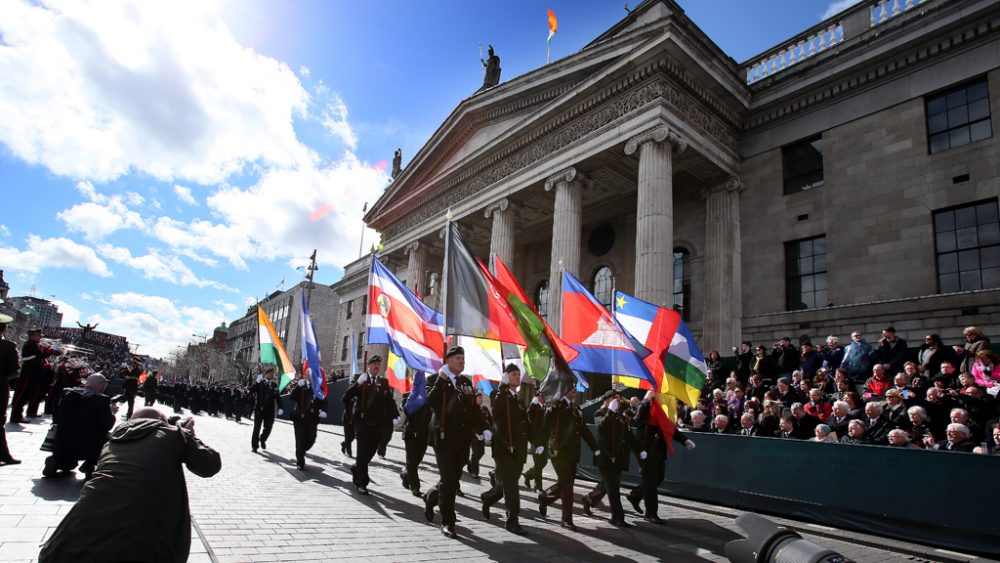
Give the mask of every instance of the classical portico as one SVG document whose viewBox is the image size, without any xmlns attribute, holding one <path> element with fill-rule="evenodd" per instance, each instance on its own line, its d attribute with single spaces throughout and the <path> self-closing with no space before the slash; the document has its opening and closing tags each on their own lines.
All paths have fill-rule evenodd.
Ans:
<svg viewBox="0 0 1000 563">
<path fill-rule="evenodd" d="M 508 264 L 541 311 L 558 330 L 561 271 L 572 272 L 609 307 L 612 286 L 658 305 L 683 307 L 685 319 L 706 348 L 729 346 L 739 340 L 741 307 L 739 260 L 741 183 L 737 135 L 749 93 L 734 64 L 691 23 L 671 0 L 646 3 L 578 53 L 464 99 L 396 178 L 365 218 L 368 225 L 383 233 L 384 254 L 407 266 L 408 282 L 427 296 L 429 277 L 441 271 L 443 245 L 438 235 L 449 209 L 475 251 L 484 259 L 494 254 Z"/>
</svg>

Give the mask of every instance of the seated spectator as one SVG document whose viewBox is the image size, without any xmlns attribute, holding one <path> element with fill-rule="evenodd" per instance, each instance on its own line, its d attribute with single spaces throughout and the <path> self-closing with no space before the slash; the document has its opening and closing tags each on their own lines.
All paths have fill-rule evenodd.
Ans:
<svg viewBox="0 0 1000 563">
<path fill-rule="evenodd" d="M 739 433 L 744 436 L 758 436 L 760 433 L 760 427 L 756 422 L 754 414 L 751 412 L 745 412 L 740 419 L 741 428 Z"/>
<path fill-rule="evenodd" d="M 779 438 L 790 439 L 801 439 L 801 437 L 797 431 L 795 424 L 795 420 L 793 416 L 781 416 L 779 423 L 779 430 L 774 435 Z"/>
<path fill-rule="evenodd" d="M 724 398 L 727 403 L 731 401 L 735 394 L 735 392 L 738 388 L 739 384 L 735 376 L 730 376 L 725 383 Z"/>
<path fill-rule="evenodd" d="M 909 386 L 920 395 L 921 399 L 930 385 L 930 378 L 924 375 L 919 373 L 919 366 L 913 362 L 904 362 L 903 372 L 908 376 Z"/>
<path fill-rule="evenodd" d="M 909 431 L 912 437 L 912 442 L 919 447 L 923 447 L 925 437 L 930 435 L 935 442 L 938 437 L 934 437 L 929 425 L 927 412 L 922 406 L 914 406 L 907 409 L 907 413 L 910 423 L 910 427 Z"/>
<path fill-rule="evenodd" d="M 807 398 L 810 390 L 813 388 L 810 382 L 806 380 L 801 380 L 798 384 L 799 395 L 804 398 Z"/>
<path fill-rule="evenodd" d="M 884 403 L 873 402 L 865 404 L 866 424 L 866 438 L 869 444 L 884 445 L 887 443 L 888 433 L 892 428 L 887 419 L 882 416 L 884 408 Z"/>
<path fill-rule="evenodd" d="M 837 391 L 828 398 L 832 401 L 845 400 L 848 392 L 853 392 L 853 385 L 845 379 L 837 380 L 836 382 Z"/>
<path fill-rule="evenodd" d="M 904 372 L 900 372 L 893 377 L 893 387 L 889 388 L 896 390 L 903 402 L 910 406 L 916 403 L 920 398 L 910 385 L 910 377 Z"/>
<path fill-rule="evenodd" d="M 875 364 L 872 369 L 872 376 L 865 382 L 863 398 L 867 401 L 884 397 L 885 391 L 893 385 L 885 370 L 885 366 L 881 364 Z"/>
<path fill-rule="evenodd" d="M 750 385 L 745 393 L 748 398 L 755 398 L 762 402 L 764 401 L 765 396 L 769 389 L 763 382 L 763 379 L 759 373 L 753 373 L 750 378 Z"/>
<path fill-rule="evenodd" d="M 714 417 L 712 426 L 711 433 L 722 434 L 733 434 L 734 432 L 729 425 L 729 418 L 725 415 L 720 414 Z"/>
<path fill-rule="evenodd" d="M 714 417 L 720 414 L 727 415 L 728 413 L 728 405 L 723 392 L 721 389 L 715 389 L 710 400 L 708 412 L 711 417 Z"/>
<path fill-rule="evenodd" d="M 52 454 L 46 458 L 42 476 L 50 478 L 56 476 L 58 471 L 68 472 L 76 468 L 78 461 L 83 461 L 81 468 L 87 480 L 91 478 L 110 430 L 114 426 L 118 405 L 111 403 L 109 397 L 103 394 L 108 386 L 108 380 L 101 374 L 93 374 L 88 377 L 83 387 L 76 387 L 64 390 L 54 422 L 57 426 L 54 448 Z"/>
<path fill-rule="evenodd" d="M 984 436 L 982 428 L 976 421 L 972 420 L 968 411 L 962 408 L 952 408 L 949 418 L 952 423 L 961 424 L 967 429 L 967 438 L 976 443 L 982 443 Z"/>
<path fill-rule="evenodd" d="M 994 426 L 992 432 L 992 442 L 989 443 L 988 453 L 991 455 L 1000 455 L 1000 424 Z"/>
<path fill-rule="evenodd" d="M 832 414 L 832 404 L 824 398 L 822 392 L 818 389 L 814 388 L 809 390 L 809 401 L 805 406 L 806 413 L 815 417 L 820 421 L 825 421 Z"/>
<path fill-rule="evenodd" d="M 780 428 L 780 418 L 782 414 L 783 405 L 780 401 L 767 399 L 764 403 L 764 409 L 759 418 L 759 422 L 760 430 L 759 435 L 764 436 L 775 436 Z"/>
<path fill-rule="evenodd" d="M 690 413 L 691 424 L 683 428 L 687 431 L 694 432 L 710 432 L 711 429 L 706 421 L 706 416 L 702 410 L 695 410 Z"/>
<path fill-rule="evenodd" d="M 997 385 L 1000 380 L 1000 369 L 998 366 L 1000 359 L 996 354 L 989 350 L 982 350 L 976 354 L 976 360 L 971 369 L 971 373 L 975 379 L 976 384 L 988 389 Z"/>
<path fill-rule="evenodd" d="M 791 372 L 791 386 L 797 390 L 801 392 L 803 380 L 803 375 L 801 370 L 796 369 Z"/>
<path fill-rule="evenodd" d="M 737 386 L 733 391 L 733 397 L 728 401 L 727 408 L 728 412 L 727 416 L 734 418 L 739 417 L 743 415 L 745 404 L 744 390 L 738 387 Z"/>
<path fill-rule="evenodd" d="M 826 425 L 830 428 L 832 433 L 836 433 L 837 437 L 847 436 L 847 428 L 849 423 L 852 419 L 849 415 L 849 409 L 848 404 L 844 401 L 837 401 L 833 403 L 831 415 L 826 420 Z"/>
<path fill-rule="evenodd" d="M 952 451 L 971 452 L 977 445 L 969 439 L 969 430 L 965 425 L 957 423 L 952 423 L 947 425 L 946 434 L 946 440 L 934 443 L 932 436 L 925 437 L 925 446 L 929 449 L 935 449 L 947 451 Z"/>
<path fill-rule="evenodd" d="M 814 430 L 814 436 L 808 440 L 810 441 L 836 443 L 838 439 L 836 434 L 832 432 L 830 427 L 825 424 L 818 424 Z"/>
<path fill-rule="evenodd" d="M 864 422 L 855 418 L 848 424 L 848 434 L 840 438 L 840 443 L 854 445 L 867 444 L 868 442 L 866 435 L 866 427 Z"/>
<path fill-rule="evenodd" d="M 800 439 L 807 439 L 813 436 L 816 425 L 820 424 L 821 420 L 815 416 L 808 414 L 805 409 L 802 403 L 794 403 L 791 408 L 792 415 L 795 419 L 798 433 Z"/>
<path fill-rule="evenodd" d="M 783 377 L 779 379 L 777 384 L 778 398 L 786 408 L 790 408 L 792 404 L 802 401 L 798 391 L 792 387 L 791 380 Z"/>
<path fill-rule="evenodd" d="M 946 426 L 950 421 L 950 415 L 951 411 L 958 403 L 938 387 L 933 387 L 927 390 L 925 401 L 922 406 L 926 409 L 929 419 L 929 424 L 933 435 L 939 439 L 944 436 L 945 432 Z"/>
<path fill-rule="evenodd" d="M 830 376 L 830 371 L 826 368 L 819 368 L 813 378 L 812 387 L 821 391 L 824 396 L 833 393 L 837 391 L 836 385 L 834 381 Z"/>
<path fill-rule="evenodd" d="M 887 419 L 891 427 L 896 428 L 909 429 L 909 419 L 907 413 L 907 409 L 901 398 L 899 391 L 893 387 L 887 390 L 885 395 L 886 401 L 883 413 L 883 417 Z"/>
<path fill-rule="evenodd" d="M 849 404 L 849 416 L 852 418 L 861 419 L 864 415 L 864 404 L 859 395 L 853 391 L 846 393 L 843 400 Z"/>
<path fill-rule="evenodd" d="M 919 447 L 911 442 L 909 434 L 904 430 L 896 428 L 892 430 L 888 433 L 888 445 L 894 447 L 910 448 L 919 449 Z"/>
</svg>

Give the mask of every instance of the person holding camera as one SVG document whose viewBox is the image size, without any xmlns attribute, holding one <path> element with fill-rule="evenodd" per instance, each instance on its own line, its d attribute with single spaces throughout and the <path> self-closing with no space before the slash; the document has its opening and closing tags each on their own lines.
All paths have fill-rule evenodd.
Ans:
<svg viewBox="0 0 1000 563">
<path fill-rule="evenodd" d="M 108 386 L 108 379 L 98 372 L 89 376 L 82 387 L 76 387 L 64 390 L 54 420 L 56 427 L 55 441 L 52 454 L 46 458 L 42 475 L 48 478 L 55 477 L 58 471 L 68 472 L 76 468 L 78 462 L 84 460 L 81 469 L 88 481 L 92 476 L 103 446 L 108 438 L 108 433 L 114 425 L 119 406 L 104 394 Z"/>
</svg>

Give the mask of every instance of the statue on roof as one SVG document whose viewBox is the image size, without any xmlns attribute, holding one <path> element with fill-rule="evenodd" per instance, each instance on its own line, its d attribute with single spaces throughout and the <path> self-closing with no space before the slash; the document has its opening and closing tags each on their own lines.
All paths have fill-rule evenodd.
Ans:
<svg viewBox="0 0 1000 563">
<path fill-rule="evenodd" d="M 394 156 L 392 162 L 392 166 L 391 177 L 394 179 L 400 174 L 401 170 L 401 161 L 402 157 L 400 148 L 397 148 L 394 153 Z"/>
<path fill-rule="evenodd" d="M 493 46 L 489 44 L 488 53 L 488 58 L 484 61 L 481 57 L 481 62 L 484 68 L 484 81 L 480 91 L 497 85 L 500 81 L 501 71 L 500 62 L 500 58 L 495 54 Z"/>
</svg>

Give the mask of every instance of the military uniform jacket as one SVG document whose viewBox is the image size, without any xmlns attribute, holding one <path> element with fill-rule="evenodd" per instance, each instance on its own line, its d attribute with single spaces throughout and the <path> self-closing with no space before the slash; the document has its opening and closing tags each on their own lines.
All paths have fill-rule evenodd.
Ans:
<svg viewBox="0 0 1000 563">
<path fill-rule="evenodd" d="M 7 340 L 0 339 L 0 384 L 5 384 L 9 380 L 17 377 L 19 369 L 18 356 L 16 344 Z"/>
<path fill-rule="evenodd" d="M 289 394 L 294 404 L 295 408 L 294 416 L 293 420 L 304 422 L 311 425 L 318 425 L 319 421 L 319 414 L 321 410 L 325 410 L 325 401 L 319 399 L 314 396 L 311 386 L 307 385 L 300 386 L 296 384 Z"/>
<path fill-rule="evenodd" d="M 534 446 L 544 446 L 547 439 L 545 432 L 545 406 L 532 402 L 527 409 L 527 415 L 529 424 L 528 435 L 529 439 Z"/>
<path fill-rule="evenodd" d="M 345 405 L 353 405 L 353 421 L 356 428 L 363 425 L 371 429 L 383 427 L 392 422 L 399 414 L 393 395 L 394 391 L 385 377 L 375 375 L 364 383 L 352 383 L 345 393 L 343 399 Z"/>
<path fill-rule="evenodd" d="M 474 434 L 484 427 L 482 417 L 482 413 L 475 401 L 475 387 L 469 377 L 462 375 L 456 375 L 454 384 L 447 375 L 440 373 L 429 378 L 428 405 L 432 411 L 430 445 L 444 448 L 453 447 L 460 448 L 468 446 Z"/>
<path fill-rule="evenodd" d="M 494 458 L 514 457 L 516 461 L 523 464 L 526 460 L 529 425 L 527 414 L 518 397 L 512 393 L 507 384 L 501 384 L 497 392 L 492 399 L 493 412 L 492 429 L 492 452 Z"/>
<path fill-rule="evenodd" d="M 249 391 L 254 400 L 254 413 L 260 413 L 273 414 L 276 410 L 279 395 L 276 384 L 272 381 L 264 380 L 256 382 L 251 386 Z"/>
<path fill-rule="evenodd" d="M 21 351 L 21 358 L 25 358 L 21 368 L 21 375 L 25 377 L 30 377 L 35 376 L 40 377 L 44 375 L 44 362 L 48 354 L 39 349 L 38 343 L 29 339 L 24 344 Z"/>
<path fill-rule="evenodd" d="M 425 404 L 411 414 L 407 415 L 403 431 L 403 440 L 409 440 L 425 441 L 428 439 L 429 427 L 432 412 L 428 405 Z M 403 402 L 404 410 L 409 397 Z"/>
<path fill-rule="evenodd" d="M 546 411 L 544 425 L 546 434 L 549 438 L 548 453 L 551 458 L 574 463 L 579 462 L 580 452 L 580 440 L 584 439 L 593 451 L 600 449 L 595 439 L 583 420 L 583 416 L 580 407 L 561 398 Z"/>
<path fill-rule="evenodd" d="M 595 414 L 595 420 L 597 424 L 597 441 L 602 455 L 595 457 L 596 463 L 600 467 L 617 469 L 623 471 L 628 469 L 630 451 L 638 453 L 641 445 L 632 432 L 628 420 L 623 416 L 606 409 L 601 415 Z"/>
</svg>

